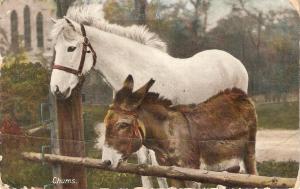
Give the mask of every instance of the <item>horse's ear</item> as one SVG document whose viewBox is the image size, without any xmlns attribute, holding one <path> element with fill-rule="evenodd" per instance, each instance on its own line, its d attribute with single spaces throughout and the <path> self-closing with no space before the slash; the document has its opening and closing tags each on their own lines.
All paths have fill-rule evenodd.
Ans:
<svg viewBox="0 0 300 189">
<path fill-rule="evenodd" d="M 50 18 L 53 23 L 53 24 L 57 23 L 57 20 L 54 18 L 52 17 Z"/>
<path fill-rule="evenodd" d="M 155 82 L 155 80 L 151 79 L 146 83 L 146 84 L 139 89 L 137 90 L 132 94 L 130 99 L 128 99 L 130 104 L 133 107 L 131 108 L 135 108 L 139 106 L 140 105 L 147 94 L 149 90 Z"/>
<path fill-rule="evenodd" d="M 76 31 L 76 29 L 75 25 L 70 19 L 65 16 L 64 17 L 65 20 L 73 30 Z"/>
<path fill-rule="evenodd" d="M 117 92 L 114 99 L 114 103 L 118 103 L 120 104 L 127 98 L 132 94 L 132 92 L 134 85 L 134 81 L 132 75 L 128 75 L 123 84 L 123 87 L 118 91 Z"/>
</svg>

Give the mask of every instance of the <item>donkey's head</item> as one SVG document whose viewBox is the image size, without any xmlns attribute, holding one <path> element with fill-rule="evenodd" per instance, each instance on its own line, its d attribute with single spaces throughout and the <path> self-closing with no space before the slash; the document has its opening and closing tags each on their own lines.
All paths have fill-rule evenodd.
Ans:
<svg viewBox="0 0 300 189">
<path fill-rule="evenodd" d="M 112 105 L 106 115 L 105 122 L 106 130 L 104 148 L 103 146 L 102 160 L 106 161 L 110 161 L 113 167 L 117 167 L 118 163 L 122 160 L 127 159 L 130 155 L 138 150 L 142 145 L 143 139 L 145 136 L 145 128 L 142 122 L 138 118 L 138 113 L 137 111 L 148 91 L 155 81 L 152 79 L 142 87 L 136 91 L 132 92 L 134 83 L 131 75 L 129 75 L 125 81 L 122 89 L 117 92 Z"/>
<path fill-rule="evenodd" d="M 56 20 L 58 21 L 53 20 L 55 23 L 53 27 L 52 33 L 55 43 L 54 47 L 55 53 L 53 69 L 51 77 L 51 81 L 50 85 L 52 93 L 57 96 L 61 98 L 68 98 L 71 94 L 72 90 L 76 87 L 80 80 L 80 76 L 86 74 L 93 66 L 96 60 L 96 55 L 86 35 L 85 27 L 81 24 L 79 24 L 67 18 Z"/>
</svg>

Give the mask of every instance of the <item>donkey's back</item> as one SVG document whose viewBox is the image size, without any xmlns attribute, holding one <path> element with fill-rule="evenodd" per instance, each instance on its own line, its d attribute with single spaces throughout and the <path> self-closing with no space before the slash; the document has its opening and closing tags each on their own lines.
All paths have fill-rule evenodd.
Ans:
<svg viewBox="0 0 300 189">
<path fill-rule="evenodd" d="M 250 174 L 256 174 L 255 151 L 256 129 L 257 123 L 255 107 L 247 95 L 242 90 L 235 88 L 231 89 L 227 89 L 204 102 L 193 107 L 187 107 L 181 108 L 189 123 L 189 127 L 191 131 L 192 138 L 197 141 L 200 157 L 200 168 L 219 171 L 241 172 L 245 171 Z"/>
</svg>

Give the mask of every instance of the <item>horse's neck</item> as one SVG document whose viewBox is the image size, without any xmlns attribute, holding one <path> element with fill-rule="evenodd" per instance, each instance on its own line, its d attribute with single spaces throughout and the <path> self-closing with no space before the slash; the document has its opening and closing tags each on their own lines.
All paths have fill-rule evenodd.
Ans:
<svg viewBox="0 0 300 189">
<path fill-rule="evenodd" d="M 132 74 L 138 83 L 141 79 L 143 83 L 144 81 L 143 77 L 149 79 L 155 74 L 155 71 L 148 68 L 155 68 L 166 69 L 163 65 L 162 61 L 153 61 L 153 57 L 154 58 L 164 57 L 160 59 L 165 59 L 170 56 L 165 53 L 153 48 L 138 43 L 129 39 L 118 36 L 117 35 L 98 30 L 94 28 L 90 28 L 90 32 L 88 33 L 91 43 L 95 50 L 97 54 L 97 63 L 95 69 L 101 72 L 105 79 L 114 89 L 118 89 L 121 87 L 124 80 L 128 75 L 128 74 Z M 145 70 L 149 70 L 149 72 L 145 72 Z"/>
</svg>

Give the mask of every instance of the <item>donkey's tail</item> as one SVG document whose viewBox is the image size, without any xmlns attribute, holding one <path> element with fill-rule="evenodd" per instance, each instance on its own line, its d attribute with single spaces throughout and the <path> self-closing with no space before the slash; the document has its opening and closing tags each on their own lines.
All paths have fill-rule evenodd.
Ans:
<svg viewBox="0 0 300 189">
<path fill-rule="evenodd" d="M 255 154 L 256 136 L 257 128 L 257 118 L 256 114 L 255 109 L 253 109 L 254 113 L 253 117 L 250 121 L 249 128 L 249 133 L 247 145 L 246 149 L 246 153 L 244 157 L 244 159 L 246 171 L 248 174 L 252 174 L 257 175 L 256 161 Z"/>
</svg>

